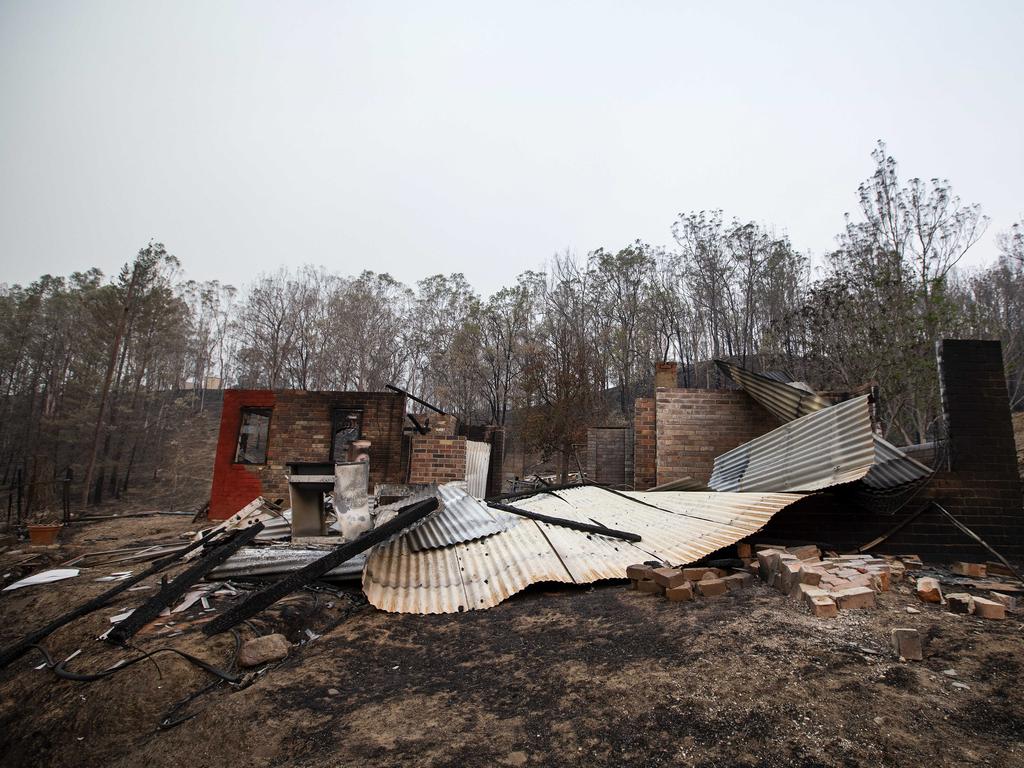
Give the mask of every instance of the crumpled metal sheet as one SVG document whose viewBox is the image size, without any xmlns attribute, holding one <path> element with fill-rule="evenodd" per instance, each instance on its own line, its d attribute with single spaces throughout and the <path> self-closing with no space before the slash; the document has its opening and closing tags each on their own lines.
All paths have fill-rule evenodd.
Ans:
<svg viewBox="0 0 1024 768">
<path fill-rule="evenodd" d="M 489 536 L 507 529 L 511 523 L 510 515 L 499 510 L 491 509 L 468 493 L 465 489 L 453 484 L 445 484 L 438 487 L 436 493 L 442 505 L 439 511 L 425 520 L 421 525 L 411 530 L 404 537 L 413 551 L 440 548 Z"/>
<path fill-rule="evenodd" d="M 875 448 L 875 464 L 863 481 L 869 490 L 882 491 L 925 480 L 932 475 L 932 470 L 920 462 L 914 459 L 876 434 L 873 436 Z"/>
<path fill-rule="evenodd" d="M 809 492 L 860 480 L 868 474 L 875 462 L 875 451 L 868 396 L 862 396 L 798 418 L 715 458 L 709 485 L 718 492 Z"/>
<path fill-rule="evenodd" d="M 406 535 L 372 550 L 364 571 L 363 588 L 370 603 L 385 611 L 408 613 L 450 613 L 491 608 L 532 583 L 555 582 L 585 584 L 603 579 L 624 578 L 627 565 L 654 559 L 674 565 L 689 564 L 759 530 L 775 513 L 803 497 L 799 494 L 734 494 L 710 492 L 664 492 L 620 494 L 595 486 L 583 486 L 516 500 L 515 506 L 544 514 L 638 533 L 644 538 L 637 544 L 511 515 L 510 528 L 485 538 L 437 549 L 413 551 Z"/>
<path fill-rule="evenodd" d="M 719 369 L 736 382 L 761 405 L 783 421 L 787 422 L 834 407 L 828 399 L 804 388 L 744 369 L 734 364 L 716 360 Z M 874 445 L 874 455 L 872 467 L 862 479 L 867 493 L 884 494 L 892 491 L 901 492 L 906 487 L 915 486 L 928 479 L 932 473 L 931 469 L 911 457 L 872 431 L 871 438 Z"/>
<path fill-rule="evenodd" d="M 781 381 L 776 377 L 771 377 L 753 372 L 729 362 L 716 360 L 716 364 L 723 373 L 737 383 L 760 404 L 784 423 L 833 406 L 833 401 L 806 389 Z"/>
</svg>

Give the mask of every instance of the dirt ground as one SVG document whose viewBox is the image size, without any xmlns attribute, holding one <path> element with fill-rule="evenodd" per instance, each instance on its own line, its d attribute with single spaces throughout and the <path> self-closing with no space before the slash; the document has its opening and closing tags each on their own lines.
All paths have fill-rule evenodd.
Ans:
<svg viewBox="0 0 1024 768">
<path fill-rule="evenodd" d="M 245 687 L 220 683 L 174 712 L 174 705 L 210 685 L 210 675 L 167 653 L 93 683 L 59 680 L 33 652 L 0 672 L 0 763 L 4 766 L 213 766 L 427 765 L 442 766 L 900 766 L 1024 766 L 1024 709 L 1022 615 L 994 623 L 920 604 L 905 588 L 881 596 L 877 610 L 843 612 L 838 619 L 815 620 L 789 599 L 761 585 L 717 599 L 679 605 L 631 591 L 620 582 L 589 588 L 532 588 L 492 610 L 447 616 L 396 616 L 368 607 L 357 589 L 298 593 L 241 629 L 244 637 L 282 630 L 296 644 L 289 658 L 252 676 Z M 84 569 L 77 579 L 0 594 L 0 644 L 6 646 L 26 632 L 109 587 L 93 578 L 142 565 Z M 58 660 L 82 648 L 68 669 L 93 673 L 133 654 L 94 639 L 110 625 L 108 617 L 140 603 L 147 591 L 125 592 L 112 605 L 53 634 L 44 644 Z M 164 540 L 193 527 L 189 518 L 155 517 L 90 524 L 72 533 L 60 550 L 45 551 L 51 566 L 84 551 Z M 233 662 L 236 641 L 230 633 L 208 640 L 195 622 L 210 616 L 197 611 L 134 638 L 137 648 L 179 647 L 225 669 Z M 897 626 L 915 627 L 925 636 L 925 662 L 901 664 L 889 650 L 889 630 Z M 41 568 L 39 560 L 20 569 L 11 565 L 29 552 L 0 554 L 2 583 Z M 195 715 L 166 729 L 159 724 L 170 712 L 172 720 Z M 212 601 L 219 611 L 231 603 L 226 598 Z"/>
</svg>

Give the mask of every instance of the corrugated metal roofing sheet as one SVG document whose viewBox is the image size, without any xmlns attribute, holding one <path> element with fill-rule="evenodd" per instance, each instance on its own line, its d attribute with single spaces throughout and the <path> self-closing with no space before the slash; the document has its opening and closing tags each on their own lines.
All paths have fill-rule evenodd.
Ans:
<svg viewBox="0 0 1024 768">
<path fill-rule="evenodd" d="M 442 504 L 441 509 L 404 537 L 413 551 L 439 548 L 492 535 L 508 528 L 511 522 L 509 514 L 488 507 L 469 494 L 466 490 L 454 485 L 440 485 L 436 492 Z"/>
<path fill-rule="evenodd" d="M 211 572 L 207 578 L 214 579 L 224 579 L 285 574 L 299 569 L 329 553 L 333 547 L 315 547 L 299 545 L 281 545 L 268 547 L 248 547 L 241 550 Z M 365 553 L 357 556 L 329 572 L 324 578 L 331 580 L 354 579 L 359 578 L 367 557 Z"/>
<path fill-rule="evenodd" d="M 876 460 L 868 396 L 862 396 L 797 419 L 719 456 L 715 460 L 709 485 L 718 491 L 731 492 L 765 491 L 780 492 L 808 492 L 859 480 L 867 475 Z"/>
<path fill-rule="evenodd" d="M 690 476 L 685 476 L 676 480 L 663 483 L 647 489 L 649 491 L 706 491 L 710 489 L 706 484 L 699 481 Z"/>
<path fill-rule="evenodd" d="M 740 385 L 759 403 L 782 421 L 787 422 L 833 406 L 831 401 L 817 394 L 767 376 L 750 371 L 729 362 L 719 360 L 715 363 L 723 373 Z"/>
<path fill-rule="evenodd" d="M 920 482 L 931 476 L 932 470 L 920 462 L 912 458 L 876 434 L 873 435 L 875 448 L 875 464 L 863 481 L 870 490 L 891 490 L 907 484 Z"/>
<path fill-rule="evenodd" d="M 491 448 L 490 443 L 466 440 L 466 482 L 469 493 L 478 498 L 483 498 L 487 493 L 486 489 L 490 463 Z"/>
<path fill-rule="evenodd" d="M 759 530 L 776 512 L 803 497 L 798 494 L 747 494 L 667 492 L 618 494 L 592 485 L 516 500 L 515 505 L 535 512 L 639 533 L 643 538 L 638 544 L 513 516 L 509 529 L 482 539 L 433 550 L 413 551 L 405 536 L 372 551 L 364 571 L 363 586 L 370 603 L 383 610 L 407 613 L 447 613 L 490 608 L 534 582 L 588 583 L 607 578 L 623 578 L 628 565 L 653 559 L 676 565 L 693 562 Z"/>
</svg>

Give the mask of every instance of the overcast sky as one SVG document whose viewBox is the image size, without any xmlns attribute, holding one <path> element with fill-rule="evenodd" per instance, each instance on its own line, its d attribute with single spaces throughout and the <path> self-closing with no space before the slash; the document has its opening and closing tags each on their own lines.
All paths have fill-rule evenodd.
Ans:
<svg viewBox="0 0 1024 768">
<path fill-rule="evenodd" d="M 677 212 L 721 207 L 728 216 L 758 220 L 789 234 L 797 248 L 819 255 L 832 247 L 860 182 L 872 173 L 870 151 L 884 137 L 904 176 L 946 177 L 965 201 L 980 203 L 993 222 L 969 261 L 977 265 L 995 258 L 994 234 L 1024 216 L 1024 2 L 689 3 L 443 2 L 74 2 L 0 0 L 0 283 L 97 266 L 111 274 L 152 237 L 182 259 L 188 276 L 243 285 L 257 272 L 314 262 L 342 273 L 384 270 L 409 283 L 433 273 L 462 271 L 485 294 L 559 251 L 622 247 L 635 239 L 668 245 Z"/>
</svg>

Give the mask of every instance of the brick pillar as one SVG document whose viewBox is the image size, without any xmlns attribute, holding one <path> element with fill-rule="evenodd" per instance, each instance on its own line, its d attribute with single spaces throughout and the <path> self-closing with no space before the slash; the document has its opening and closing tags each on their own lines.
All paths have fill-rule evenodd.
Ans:
<svg viewBox="0 0 1024 768">
<path fill-rule="evenodd" d="M 637 490 L 646 490 L 656 484 L 657 460 L 656 425 L 656 404 L 654 398 L 638 398 L 635 403 L 633 451 L 634 449 L 633 487 Z"/>
<path fill-rule="evenodd" d="M 937 475 L 928 493 L 993 547 L 1011 559 L 1024 559 L 1024 508 L 1000 341 L 942 340 L 937 346 L 941 396 L 952 472 Z M 945 559 L 968 556 L 991 559 L 985 551 L 975 546 L 967 537 L 950 526 L 942 542 Z"/>
<path fill-rule="evenodd" d="M 495 496 L 503 493 L 503 478 L 504 452 L 506 432 L 504 428 L 496 426 L 488 425 L 485 432 L 485 439 L 491 446 L 490 462 L 488 474 L 487 491 L 487 496 Z"/>
<path fill-rule="evenodd" d="M 940 388 L 947 435 L 950 442 L 951 470 L 958 472 L 979 472 L 1016 478 L 1018 472 L 1014 437 L 1000 341 L 946 339 L 936 343 L 940 375 Z"/>
<path fill-rule="evenodd" d="M 660 362 L 656 363 L 655 376 L 655 388 L 676 388 L 678 385 L 678 364 L 675 362 Z"/>
</svg>

